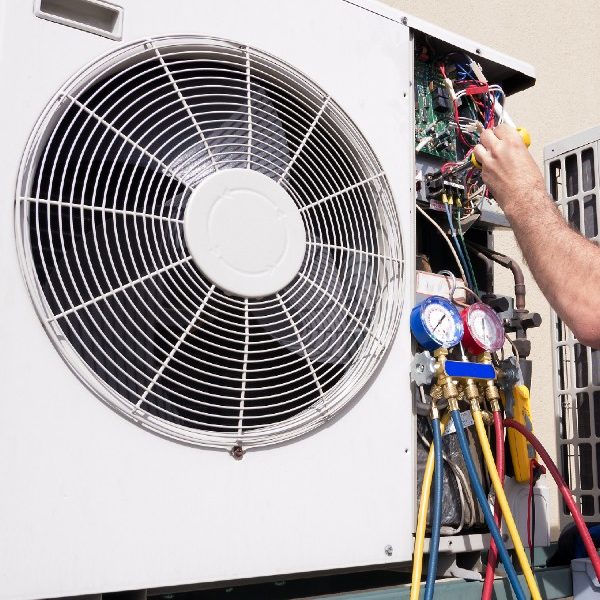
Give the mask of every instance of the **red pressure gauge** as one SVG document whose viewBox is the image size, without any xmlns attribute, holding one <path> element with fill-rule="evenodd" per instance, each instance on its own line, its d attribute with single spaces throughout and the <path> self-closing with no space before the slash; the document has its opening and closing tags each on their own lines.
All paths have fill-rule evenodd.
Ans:
<svg viewBox="0 0 600 600">
<path fill-rule="evenodd" d="M 477 302 L 462 310 L 461 317 L 464 327 L 464 334 L 462 342 L 466 351 L 472 354 L 477 355 L 481 354 L 486 351 L 492 352 L 501 349 L 504 343 L 504 329 L 501 321 L 493 309 L 481 302 Z"/>
</svg>

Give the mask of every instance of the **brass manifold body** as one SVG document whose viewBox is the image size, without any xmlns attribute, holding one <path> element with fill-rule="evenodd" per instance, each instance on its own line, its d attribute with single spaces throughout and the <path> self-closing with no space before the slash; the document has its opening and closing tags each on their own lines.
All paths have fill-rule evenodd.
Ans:
<svg viewBox="0 0 600 600">
<path fill-rule="evenodd" d="M 447 401 L 449 410 L 458 410 L 460 401 L 465 401 L 470 405 L 471 411 L 481 412 L 485 422 L 490 423 L 493 419 L 489 412 L 481 409 L 481 399 L 485 398 L 491 410 L 496 411 L 500 410 L 500 392 L 495 380 L 490 380 L 483 382 L 477 382 L 472 379 L 468 379 L 457 381 L 448 376 L 445 371 L 445 363 L 447 359 L 448 349 L 440 348 L 435 351 L 437 379 L 431 386 L 430 394 L 434 405 L 443 398 Z M 479 357 L 479 362 L 492 364 L 490 352 L 486 352 Z"/>
</svg>

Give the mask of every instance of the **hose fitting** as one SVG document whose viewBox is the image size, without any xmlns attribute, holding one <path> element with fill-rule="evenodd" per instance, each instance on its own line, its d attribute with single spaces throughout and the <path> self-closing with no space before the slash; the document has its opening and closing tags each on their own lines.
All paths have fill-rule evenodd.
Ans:
<svg viewBox="0 0 600 600">
<path fill-rule="evenodd" d="M 470 402 L 479 400 L 480 394 L 479 389 L 476 383 L 471 379 L 467 379 L 463 386 L 464 396 L 466 401 Z"/>
<path fill-rule="evenodd" d="M 442 386 L 443 397 L 450 403 L 451 400 L 454 399 L 458 400 L 459 393 L 456 383 L 448 377 L 446 377 L 446 380 Z"/>
<path fill-rule="evenodd" d="M 485 390 L 485 396 L 493 413 L 499 411 L 500 411 L 500 393 L 497 385 L 493 381 L 489 381 L 486 385 Z"/>
<path fill-rule="evenodd" d="M 452 398 L 448 399 L 448 410 L 451 411 L 458 411 L 459 409 L 459 405 L 458 398 Z"/>
<path fill-rule="evenodd" d="M 445 348 L 439 348 L 434 352 L 434 356 L 437 360 L 436 371 L 438 373 L 436 385 L 441 389 L 443 398 L 447 400 L 450 405 L 451 400 L 457 400 L 459 393 L 456 383 L 445 373 L 445 364 L 447 357 L 449 351 Z"/>
</svg>

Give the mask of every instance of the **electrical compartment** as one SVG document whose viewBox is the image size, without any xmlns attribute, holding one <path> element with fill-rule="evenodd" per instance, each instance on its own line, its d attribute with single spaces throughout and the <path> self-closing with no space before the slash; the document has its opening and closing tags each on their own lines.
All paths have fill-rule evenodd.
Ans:
<svg viewBox="0 0 600 600">
<path fill-rule="evenodd" d="M 448 298 L 461 305 L 468 305 L 477 322 L 488 323 L 489 331 L 470 330 L 465 308 L 465 339 L 450 354 L 446 374 L 459 380 L 471 377 L 493 380 L 498 366 L 465 363 L 466 355 L 491 350 L 481 346 L 493 339 L 494 350 L 503 346 L 505 333 L 514 334 L 520 365 L 529 383 L 531 371 L 526 328 L 539 325 L 540 319 L 527 311 L 516 291 L 496 289 L 493 275 L 494 262 L 511 269 L 517 263 L 494 250 L 494 228 L 509 225 L 481 178 L 481 171 L 470 159 L 482 131 L 504 122 L 514 126 L 506 108 L 507 97 L 532 85 L 534 81 L 531 67 L 464 39 L 451 36 L 435 27 L 413 24 L 414 58 L 414 125 L 416 225 L 416 305 L 434 296 Z M 448 475 L 444 481 L 441 548 L 455 551 L 468 545 L 471 549 L 484 548 L 482 534 L 487 528 L 467 476 L 467 469 L 455 436 L 449 434 L 442 437 Z M 432 440 L 428 417 L 432 399 L 426 386 L 418 385 L 433 367 L 423 355 L 417 353 L 413 366 L 417 420 L 417 501 L 420 494 L 425 464 Z M 468 410 L 463 412 L 467 437 L 479 474 L 483 475 L 486 469 Z M 514 475 L 514 468 L 509 458 L 508 475 Z M 471 536 L 468 544 L 459 542 L 466 535 Z M 428 343 L 420 341 L 420 349 L 427 348 Z M 439 327 L 437 320 L 431 328 Z"/>
</svg>

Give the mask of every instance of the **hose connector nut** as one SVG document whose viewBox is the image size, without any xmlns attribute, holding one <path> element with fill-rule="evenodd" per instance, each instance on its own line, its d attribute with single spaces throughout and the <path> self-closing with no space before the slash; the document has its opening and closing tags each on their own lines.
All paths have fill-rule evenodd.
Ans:
<svg viewBox="0 0 600 600">
<path fill-rule="evenodd" d="M 494 400 L 500 400 L 500 395 L 499 390 L 497 385 L 496 385 L 491 381 L 489 381 L 485 388 L 485 393 L 486 399 L 490 402 Z"/>
<path fill-rule="evenodd" d="M 449 401 L 452 399 L 458 399 L 458 389 L 456 385 L 452 380 L 448 378 L 445 382 L 442 387 L 443 397 Z"/>
<path fill-rule="evenodd" d="M 467 380 L 464 386 L 464 395 L 466 400 L 470 402 L 474 400 L 479 400 L 480 394 L 477 384 L 471 380 Z"/>
<path fill-rule="evenodd" d="M 452 398 L 448 399 L 448 410 L 451 411 L 455 411 L 459 410 L 459 403 L 457 398 Z"/>
</svg>

